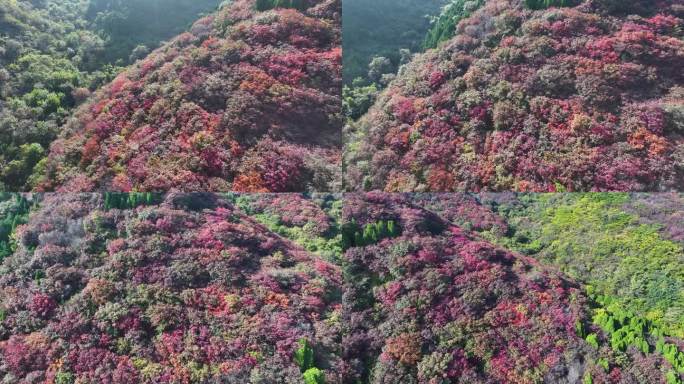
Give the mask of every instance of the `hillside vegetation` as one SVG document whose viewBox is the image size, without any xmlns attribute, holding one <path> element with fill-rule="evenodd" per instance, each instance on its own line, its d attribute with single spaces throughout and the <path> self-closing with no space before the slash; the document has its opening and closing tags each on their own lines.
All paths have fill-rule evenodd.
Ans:
<svg viewBox="0 0 684 384">
<path fill-rule="evenodd" d="M 46 158 L 50 143 L 60 134 L 62 125 L 75 107 L 86 100 L 91 92 L 113 79 L 123 66 L 145 55 L 163 40 L 171 37 L 183 30 L 202 13 L 216 9 L 219 0 L 165 0 L 163 7 L 159 0 L 127 1 L 97 0 L 69 0 L 19 1 L 1 0 L 0 6 L 0 122 L 0 190 L 15 191 L 29 190 L 38 180 L 36 176 L 42 169 L 41 159 Z M 169 6 L 180 12 L 168 12 Z"/>
<path fill-rule="evenodd" d="M 642 314 L 650 320 L 666 324 L 671 331 L 680 336 L 684 336 L 684 286 L 683 249 L 682 244 L 663 238 L 657 225 L 641 223 L 638 216 L 625 211 L 624 207 L 630 200 L 628 195 L 597 194 L 580 196 L 563 194 L 559 196 L 549 195 L 544 196 L 526 195 L 522 204 L 506 212 L 510 224 L 519 228 L 515 238 L 517 242 L 510 246 L 529 254 L 542 261 L 560 266 L 563 271 L 574 278 L 583 280 L 601 294 L 612 296 L 623 307 Z"/>
<path fill-rule="evenodd" d="M 507 236 L 498 236 L 497 242 L 509 248 L 518 250 L 548 265 L 554 265 L 585 285 L 585 290 L 591 297 L 594 310 L 593 323 L 608 333 L 611 348 L 619 353 L 634 347 L 646 354 L 653 353 L 667 360 L 673 367 L 672 373 L 668 373 L 668 383 L 680 383 L 678 373 L 684 372 L 684 356 L 680 343 L 671 341 L 673 337 L 680 338 L 684 337 L 684 298 L 683 273 L 684 249 L 677 220 L 684 212 L 683 196 L 675 194 L 559 194 L 491 195 L 483 200 L 505 218 L 508 224 Z M 588 342 L 596 338 L 585 332 Z"/>
<path fill-rule="evenodd" d="M 129 383 L 174 382 L 302 382 L 303 377 L 314 377 L 310 384 L 321 384 L 325 370 L 335 383 L 335 367 L 341 364 L 334 342 L 340 331 L 336 318 L 341 278 L 339 269 L 273 234 L 217 196 L 207 194 L 162 196 L 158 204 L 106 209 L 103 195 L 48 194 L 28 224 L 17 230 L 18 250 L 0 266 L 0 376 L 9 382 L 26 379 L 62 383 L 87 382 Z"/>
<path fill-rule="evenodd" d="M 338 189 L 341 137 L 340 93 L 341 89 L 340 1 L 308 1 L 306 11 L 281 7 L 259 12 L 255 0 L 239 0 L 200 20 L 187 32 L 178 36 L 120 75 L 76 111 L 51 147 L 49 158 L 37 186 L 37 190 L 78 191 L 164 191 L 175 188 L 191 191 L 233 191 L 274 192 Z"/>
<path fill-rule="evenodd" d="M 30 197 L 33 208 L 9 233 L 13 243 L 0 265 L 0 373 L 5 381 L 98 382 L 222 382 L 334 384 L 351 383 L 464 383 L 481 382 L 626 383 L 639 382 L 679 384 L 684 373 L 684 343 L 682 339 L 680 270 L 682 248 L 667 220 L 683 213 L 682 196 L 638 195 L 405 195 L 374 193 L 337 195 L 172 193 L 7 195 L 0 207 L 27 206 L 21 201 Z M 18 210 L 2 208 L 0 220 L 7 223 Z"/>
<path fill-rule="evenodd" d="M 573 7 L 573 2 L 553 2 L 536 5 L 518 0 L 485 1 L 479 8 L 472 2 L 453 2 L 444 29 L 449 31 L 449 20 L 458 20 L 452 36 L 436 25 L 435 42 L 450 37 L 436 48 L 416 57 L 382 93 L 366 115 L 351 125 L 345 157 L 345 181 L 347 190 L 424 191 L 650 191 L 675 190 L 684 184 L 682 91 L 684 51 L 681 5 L 674 1 L 642 2 L 586 1 Z"/>
<path fill-rule="evenodd" d="M 344 39 L 343 43 L 344 53 L 344 84 L 351 85 L 355 78 L 367 79 L 370 64 L 373 58 L 378 56 L 388 58 L 392 65 L 387 72 L 395 72 L 401 59 L 400 54 L 400 49 L 407 49 L 414 52 L 420 51 L 425 34 L 431 25 L 429 17 L 438 13 L 445 0 L 425 0 L 421 1 L 409 0 L 348 0 L 343 2 L 344 23 L 343 27 Z"/>
<path fill-rule="evenodd" d="M 461 20 L 469 16 L 480 7 L 484 4 L 485 0 L 452 0 L 446 4 L 439 15 L 434 19 L 432 27 L 428 32 L 424 44 L 425 48 L 436 48 L 442 42 L 448 40 L 455 35 L 457 27 Z"/>
</svg>

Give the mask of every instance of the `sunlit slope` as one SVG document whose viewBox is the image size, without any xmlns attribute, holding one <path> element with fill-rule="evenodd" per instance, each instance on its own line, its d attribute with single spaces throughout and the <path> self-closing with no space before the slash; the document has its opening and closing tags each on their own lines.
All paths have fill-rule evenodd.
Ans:
<svg viewBox="0 0 684 384">
<path fill-rule="evenodd" d="M 103 190 L 127 191 L 131 190 L 156 191 L 177 188 L 193 191 L 295 191 L 336 189 L 339 178 L 341 121 L 340 116 L 341 58 L 339 1 L 309 1 L 304 12 L 294 8 L 278 8 L 259 12 L 254 1 L 240 0 L 197 22 L 190 31 L 179 36 L 121 75 L 78 111 L 65 127 L 60 139 L 52 145 L 39 190 L 80 191 Z"/>
<path fill-rule="evenodd" d="M 352 127 L 345 157 L 345 181 L 347 190 L 424 191 L 589 191 L 594 190 L 647 191 L 678 190 L 684 185 L 684 151 L 682 97 L 684 46 L 682 39 L 682 7 L 673 1 L 643 2 L 586 1 L 573 7 L 530 9 L 526 2 L 515 0 L 494 0 L 485 2 L 460 21 L 453 36 L 436 48 L 416 57 L 381 95 L 373 108 Z"/>
</svg>

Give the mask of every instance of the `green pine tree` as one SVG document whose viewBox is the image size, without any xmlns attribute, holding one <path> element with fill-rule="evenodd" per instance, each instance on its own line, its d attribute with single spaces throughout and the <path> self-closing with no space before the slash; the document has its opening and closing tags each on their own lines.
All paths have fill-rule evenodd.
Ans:
<svg viewBox="0 0 684 384">
<path fill-rule="evenodd" d="M 300 339 L 299 344 L 299 348 L 295 352 L 294 359 L 300 368 L 302 372 L 306 372 L 308 369 L 313 367 L 313 350 L 310 346 L 308 340 L 304 339 Z"/>
</svg>

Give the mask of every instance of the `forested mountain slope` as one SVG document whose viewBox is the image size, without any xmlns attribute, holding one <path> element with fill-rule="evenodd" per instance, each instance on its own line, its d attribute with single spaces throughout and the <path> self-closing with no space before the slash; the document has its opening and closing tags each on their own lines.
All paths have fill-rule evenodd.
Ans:
<svg viewBox="0 0 684 384">
<path fill-rule="evenodd" d="M 395 67 L 400 61 L 400 49 L 407 49 L 413 52 L 421 51 L 424 35 L 430 26 L 430 17 L 439 13 L 440 8 L 446 0 L 426 0 L 422 1 L 408 0 L 348 0 L 343 2 L 344 18 L 344 83 L 350 85 L 357 77 L 366 78 L 368 71 L 368 66 L 374 56 L 381 56 L 390 59 Z"/>
<path fill-rule="evenodd" d="M 29 190 L 38 180 L 31 175 L 40 173 L 50 144 L 58 135 L 63 124 L 73 108 L 87 99 L 90 93 L 111 80 L 128 64 L 158 45 L 163 40 L 175 35 L 197 19 L 200 13 L 217 9 L 218 0 L 165 0 L 162 8 L 158 0 L 59 0 L 27 1 L 1 0 L 0 8 L 0 190 L 15 191 Z"/>
<path fill-rule="evenodd" d="M 684 206 L 651 196 L 561 195 L 557 197 L 533 195 L 396 195 L 384 194 L 310 195 L 286 194 L 256 195 L 108 193 L 28 195 L 7 200 L 0 205 L 3 222 L 15 216 L 19 207 L 33 207 L 31 213 L 11 230 L 9 251 L 0 265 L 0 374 L 6 382 L 113 382 L 346 383 L 531 383 L 680 383 L 684 367 L 684 343 L 673 312 L 658 317 L 647 290 L 635 290 L 624 298 L 610 291 L 626 286 L 620 279 L 592 285 L 606 265 L 599 257 L 594 268 L 578 269 L 595 255 L 579 247 L 602 241 L 623 276 L 627 265 L 657 263 L 674 278 L 678 265 L 666 263 L 667 255 L 649 255 L 648 261 L 629 256 L 630 244 L 645 240 L 660 250 L 670 229 L 640 222 L 682 215 Z M 586 214 L 587 201 L 606 204 L 609 222 L 590 216 L 593 226 L 561 231 L 561 216 Z M 647 286 L 662 281 L 654 274 L 635 275 Z M 572 259 L 563 257 L 569 249 L 582 250 Z M 624 251 L 605 242 L 618 241 Z M 505 248 L 519 249 L 526 257 Z"/>
<path fill-rule="evenodd" d="M 381 95 L 369 113 L 352 126 L 345 158 L 345 179 L 347 190 L 422 191 L 560 191 L 616 190 L 621 191 L 650 191 L 675 190 L 684 185 L 683 90 L 684 44 L 682 37 L 684 9 L 677 1 L 552 1 L 549 8 L 542 1 L 494 0 L 462 10 L 473 13 L 460 21 L 452 38 L 415 59 Z"/>
<path fill-rule="evenodd" d="M 86 7 L 82 1 L 67 0 L 57 4 L 52 2 L 46 7 L 33 6 L 31 2 L 2 0 L 0 4 L 0 101 L 0 190 L 22 191 L 27 189 L 27 183 L 34 168 L 45 155 L 51 141 L 55 139 L 59 131 L 58 127 L 64 120 L 71 109 L 101 83 L 109 80 L 116 69 L 98 64 L 98 55 L 102 53 L 104 43 L 101 37 L 86 28 L 86 21 L 82 18 Z"/>
<path fill-rule="evenodd" d="M 336 383 L 336 368 L 341 362 L 335 342 L 341 330 L 337 321 L 341 280 L 339 268 L 325 262 L 267 230 L 218 196 L 204 194 L 159 196 L 138 194 L 133 196 L 81 194 L 56 194 L 45 197 L 27 225 L 17 230 L 17 251 L 5 259 L 0 270 L 0 376 L 7 382 L 83 382 L 116 383 L 167 382 L 296 383 L 308 376 L 320 381 L 323 374 Z"/>
<path fill-rule="evenodd" d="M 471 16 L 471 14 L 484 4 L 485 0 L 451 0 L 443 7 L 439 16 L 433 18 L 433 23 L 425 38 L 424 45 L 425 48 L 436 48 L 442 42 L 451 38 L 455 35 L 458 25 L 462 19 Z"/>
<path fill-rule="evenodd" d="M 110 62 L 121 60 L 125 63 L 143 58 L 145 54 L 159 45 L 160 41 L 171 38 L 188 29 L 201 15 L 213 12 L 220 6 L 224 6 L 227 2 L 220 0 L 89 0 L 85 18 L 90 22 L 91 28 L 101 36 L 105 36 L 105 44 L 101 59 Z"/>
<path fill-rule="evenodd" d="M 103 190 L 130 191 L 156 191 L 177 188 L 193 191 L 253 191 L 334 190 L 339 179 L 341 127 L 340 106 L 341 83 L 340 2 L 335 0 L 302 2 L 298 8 L 276 8 L 259 11 L 254 0 L 238 0 L 198 22 L 187 32 L 177 37 L 122 74 L 79 109 L 63 128 L 60 138 L 52 144 L 44 176 L 38 186 L 38 190 L 80 191 Z"/>
<path fill-rule="evenodd" d="M 638 313 L 668 330 L 672 334 L 684 338 L 684 247 L 678 234 L 680 225 L 676 218 L 684 213 L 684 205 L 679 195 L 668 194 L 666 199 L 660 195 L 594 194 L 578 194 L 538 195 L 530 194 L 517 197 L 495 194 L 491 201 L 515 233 L 501 243 L 507 247 L 528 254 L 546 264 L 555 265 L 572 277 L 588 284 L 599 294 L 609 296 L 623 308 Z"/>
</svg>

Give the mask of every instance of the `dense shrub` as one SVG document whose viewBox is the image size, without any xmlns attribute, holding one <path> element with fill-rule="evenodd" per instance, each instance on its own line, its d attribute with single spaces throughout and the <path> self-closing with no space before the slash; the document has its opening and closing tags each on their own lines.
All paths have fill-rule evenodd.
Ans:
<svg viewBox="0 0 684 384">
<path fill-rule="evenodd" d="M 302 11 L 306 9 L 312 5 L 306 0 L 256 0 L 256 9 L 260 11 L 264 11 L 276 8 L 292 8 L 297 9 Z"/>
<path fill-rule="evenodd" d="M 245 194 L 238 197 L 235 202 L 242 208 L 270 230 L 291 240 L 305 249 L 331 261 L 339 261 L 342 253 L 343 243 L 339 227 L 338 219 L 342 201 L 334 198 L 330 195 L 313 198 L 307 198 L 299 194 L 284 194 L 260 195 Z"/>
<path fill-rule="evenodd" d="M 346 195 L 343 220 L 366 223 L 392 218 L 401 224 L 402 235 L 376 244 L 349 248 L 345 253 L 347 278 L 343 304 L 345 320 L 349 325 L 350 333 L 343 342 L 344 355 L 356 369 L 352 377 L 361 382 L 482 382 L 489 381 L 519 383 L 544 379 L 550 382 L 561 382 L 568 379 L 568 369 L 589 373 L 596 382 L 614 383 L 630 381 L 648 372 L 664 380 L 667 370 L 658 371 L 668 363 L 650 348 L 647 352 L 625 348 L 620 359 L 605 349 L 591 349 L 590 345 L 601 345 L 612 336 L 592 324 L 594 318 L 586 311 L 590 306 L 580 287 L 550 272 L 533 260 L 489 245 L 479 237 L 452 224 L 443 223 L 444 215 L 452 215 L 463 223 L 493 214 L 471 197 L 461 196 L 460 201 L 445 195 L 443 204 L 438 197 L 413 199 L 395 195 L 370 194 L 364 195 Z M 566 360 L 580 353 L 583 362 Z M 429 230 L 441 222 L 442 231 Z M 590 331 L 594 336 L 588 341 L 584 340 Z M 452 209 L 462 211 L 461 215 L 451 213 Z M 636 328 L 639 323 L 626 321 Z M 475 222 L 472 227 L 484 227 Z"/>
<path fill-rule="evenodd" d="M 682 228 L 681 223 L 684 219 L 684 212 L 682 208 L 684 205 L 684 196 L 680 193 L 657 193 L 653 194 L 637 194 L 632 196 L 626 203 L 623 208 L 627 212 L 635 215 L 639 223 L 660 227 L 660 232 L 664 238 L 672 240 L 684 245 L 684 228 Z"/>
<path fill-rule="evenodd" d="M 674 195 L 669 199 L 648 198 L 648 195 L 604 194 L 581 194 L 537 195 L 521 195 L 517 202 L 501 202 L 496 208 L 507 216 L 509 224 L 517 228 L 511 239 L 502 241 L 508 247 L 525 252 L 544 262 L 557 265 L 567 274 L 593 287 L 596 294 L 610 298 L 624 311 L 634 313 L 659 326 L 669 335 L 684 337 L 684 325 L 681 321 L 684 305 L 682 299 L 684 270 L 678 260 L 684 252 L 682 245 L 667 238 L 671 236 L 667 228 L 655 223 L 652 219 L 660 217 L 657 213 L 651 216 L 651 212 L 668 209 L 681 213 L 684 207 Z M 650 202 L 653 210 L 634 211 L 634 206 L 640 206 L 641 202 Z"/>
<path fill-rule="evenodd" d="M 657 11 L 660 4 L 676 4 L 676 1 L 660 1 L 660 2 L 648 0 L 635 0 L 631 1 L 609 0 L 596 0 L 595 3 L 604 11 L 609 13 L 621 15 L 632 14 L 637 14 L 647 16 L 651 16 Z"/>
</svg>

